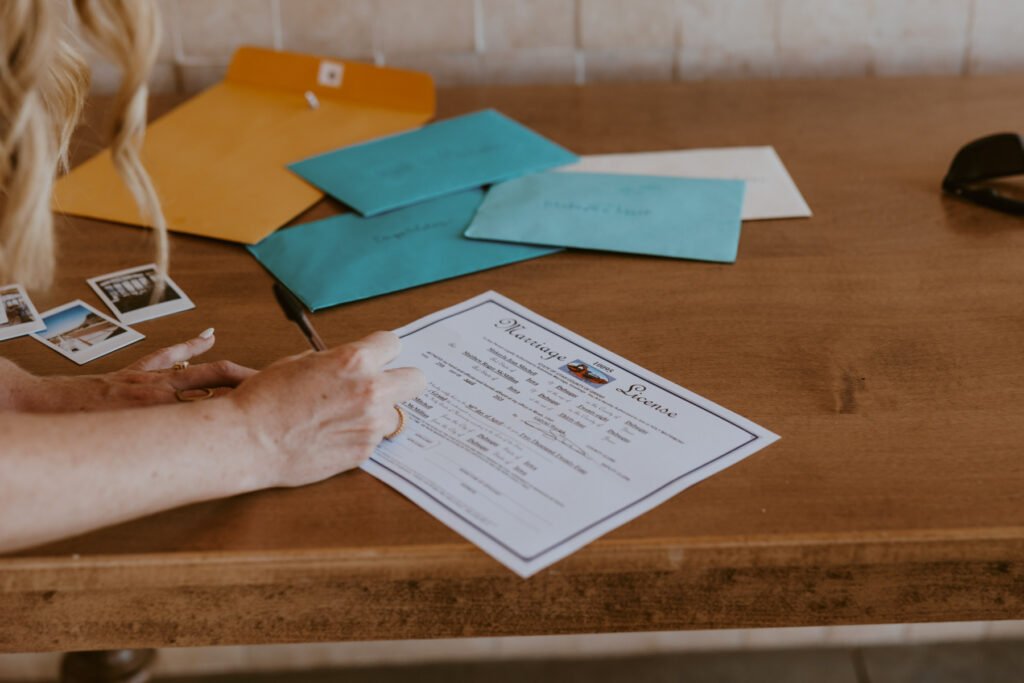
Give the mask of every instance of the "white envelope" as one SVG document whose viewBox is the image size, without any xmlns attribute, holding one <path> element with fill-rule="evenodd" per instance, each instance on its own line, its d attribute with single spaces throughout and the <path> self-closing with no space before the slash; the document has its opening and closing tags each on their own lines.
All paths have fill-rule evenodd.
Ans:
<svg viewBox="0 0 1024 683">
<path fill-rule="evenodd" d="M 769 146 L 677 150 L 650 152 L 582 156 L 580 162 L 556 169 L 565 172 L 584 172 L 666 176 L 673 177 L 745 180 L 747 184 L 742 213 L 742 220 L 753 220 L 812 216 L 811 211 L 774 149 Z"/>
</svg>

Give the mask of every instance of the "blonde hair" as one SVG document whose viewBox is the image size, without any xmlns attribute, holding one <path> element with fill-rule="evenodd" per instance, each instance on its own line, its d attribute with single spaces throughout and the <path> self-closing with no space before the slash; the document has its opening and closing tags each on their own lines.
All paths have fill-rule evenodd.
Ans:
<svg viewBox="0 0 1024 683">
<path fill-rule="evenodd" d="M 63 10 L 62 0 L 0 0 L 0 197 L 0 282 L 13 279 L 31 287 L 46 287 L 52 282 L 55 268 L 55 242 L 50 202 L 57 169 L 66 170 L 68 143 L 79 118 L 88 88 L 88 68 L 75 46 L 76 32 L 69 27 L 76 22 L 85 38 L 122 70 L 122 86 L 113 101 L 110 122 L 111 152 L 113 163 L 138 204 L 142 220 L 155 228 L 160 291 L 168 259 L 166 224 L 157 194 L 139 156 L 146 120 L 147 78 L 155 60 L 159 42 L 159 18 L 152 0 L 73 0 L 74 16 Z"/>
</svg>

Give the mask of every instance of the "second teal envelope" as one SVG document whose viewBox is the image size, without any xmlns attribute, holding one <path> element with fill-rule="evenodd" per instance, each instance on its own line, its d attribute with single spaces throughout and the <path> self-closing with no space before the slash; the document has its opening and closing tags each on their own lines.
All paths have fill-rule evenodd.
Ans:
<svg viewBox="0 0 1024 683">
<path fill-rule="evenodd" d="M 739 239 L 745 182 L 740 180 L 712 180 L 647 176 L 582 173 L 538 173 L 495 185 L 489 191 L 466 233 L 470 238 L 589 249 L 724 262 L 735 262 Z"/>
<path fill-rule="evenodd" d="M 343 148 L 291 164 L 290 169 L 314 185 L 366 216 L 371 216 L 448 194 L 576 162 L 578 156 L 494 110 L 486 110 L 437 122 L 412 131 Z"/>
<path fill-rule="evenodd" d="M 444 197 L 372 218 L 346 214 L 277 231 L 260 242 L 247 248 L 268 270 L 312 310 L 357 300 L 553 253 L 559 249 L 464 239 L 463 233 L 482 199 L 483 191 L 473 190 Z"/>
</svg>

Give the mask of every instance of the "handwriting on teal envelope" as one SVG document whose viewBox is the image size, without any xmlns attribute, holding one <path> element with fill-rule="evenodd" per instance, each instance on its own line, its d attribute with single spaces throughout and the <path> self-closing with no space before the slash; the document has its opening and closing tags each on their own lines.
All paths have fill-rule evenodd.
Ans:
<svg viewBox="0 0 1024 683">
<path fill-rule="evenodd" d="M 344 148 L 291 164 L 290 169 L 314 185 L 366 216 L 370 216 L 450 193 L 477 187 L 576 162 L 577 156 L 518 123 L 493 110 L 486 110 L 438 122 L 413 131 Z"/>
<path fill-rule="evenodd" d="M 277 231 L 260 242 L 247 248 L 268 270 L 312 310 L 378 295 L 553 253 L 560 249 L 464 239 L 463 233 L 483 198 L 483 191 L 473 190 L 448 196 L 373 218 L 364 218 L 354 214 L 346 214 Z"/>
<path fill-rule="evenodd" d="M 496 185 L 490 189 L 466 233 L 466 237 L 542 245 L 561 246 L 723 262 L 735 262 L 738 245 L 745 182 L 740 181 L 581 173 L 539 173 Z"/>
</svg>

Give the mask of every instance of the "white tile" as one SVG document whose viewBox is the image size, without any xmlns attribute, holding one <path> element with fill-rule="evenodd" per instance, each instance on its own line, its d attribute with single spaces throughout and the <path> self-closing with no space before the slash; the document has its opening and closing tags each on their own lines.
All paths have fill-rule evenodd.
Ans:
<svg viewBox="0 0 1024 683">
<path fill-rule="evenodd" d="M 1013 71 L 1024 71 L 1024 5 L 1020 0 L 974 0 L 972 28 L 969 40 L 968 73 L 991 73 Z"/>
<path fill-rule="evenodd" d="M 968 0 L 887 0 L 876 5 L 875 26 L 872 36 L 874 74 L 881 76 L 933 75 L 957 75 L 962 73 L 965 65 L 970 19 L 970 4 Z"/>
<path fill-rule="evenodd" d="M 741 53 L 726 49 L 716 49 L 713 45 L 699 54 L 680 51 L 676 57 L 675 77 L 679 80 L 688 81 L 715 80 L 719 81 L 779 78 L 781 69 L 774 44 L 763 46 L 750 46 Z"/>
<path fill-rule="evenodd" d="M 659 640 L 656 632 L 637 632 L 635 633 L 607 634 L 599 634 L 578 636 L 578 643 L 573 656 L 581 658 L 593 658 L 623 656 L 631 656 L 655 654 L 659 652 Z M 558 657 L 557 651 L 551 654 Z"/>
<path fill-rule="evenodd" d="M 119 69 L 109 62 L 105 60 L 91 60 L 89 65 L 90 71 L 90 94 L 105 96 L 114 94 L 119 90 L 121 81 L 121 74 Z"/>
<path fill-rule="evenodd" d="M 485 51 L 499 52 L 523 48 L 558 47 L 574 47 L 576 37 L 576 6 L 574 0 L 480 0 L 480 7 L 483 30 L 483 47 Z"/>
<path fill-rule="evenodd" d="M 632 47 L 662 48 L 675 46 L 677 18 L 674 0 L 630 0 L 626 2 L 619 0 L 578 0 L 580 47 L 587 50 L 596 49 L 614 49 Z"/>
<path fill-rule="evenodd" d="M 755 649 L 774 649 L 812 647 L 823 646 L 826 642 L 827 627 L 805 627 L 769 628 L 751 629 L 745 632 L 743 642 L 744 647 Z"/>
<path fill-rule="evenodd" d="M 370 58 L 374 54 L 373 31 L 376 4 L 371 0 L 285 0 L 281 5 L 281 20 L 282 49 L 290 51 L 317 55 L 351 59 Z"/>
<path fill-rule="evenodd" d="M 223 80 L 228 68 L 228 63 L 214 63 L 210 64 L 197 63 L 193 64 L 183 64 L 178 66 L 181 77 L 182 93 L 193 94 L 209 87 Z"/>
<path fill-rule="evenodd" d="M 871 38 L 874 22 L 876 4 L 886 0 L 780 0 L 778 34 L 778 44 L 780 75 L 784 77 L 835 77 L 868 75 L 872 61 Z"/>
<path fill-rule="evenodd" d="M 399 54 L 385 57 L 384 65 L 397 68 L 426 72 L 432 76 L 436 85 L 440 87 L 451 86 L 476 85 L 484 83 L 482 57 L 475 53 L 427 53 L 423 54 Z"/>
<path fill-rule="evenodd" d="M 218 0 L 214 3 L 207 0 L 177 0 L 177 27 L 184 59 L 197 58 L 227 62 L 240 45 L 254 45 L 270 48 L 274 48 L 274 7 L 271 0 Z"/>
<path fill-rule="evenodd" d="M 152 69 L 148 82 L 149 89 L 151 94 L 170 94 L 178 92 L 179 87 L 178 80 L 178 68 L 176 64 L 168 62 L 158 62 Z"/>
<path fill-rule="evenodd" d="M 657 632 L 658 652 L 702 652 L 736 650 L 743 647 L 747 630 L 741 629 L 718 629 L 714 630 L 677 631 Z"/>
<path fill-rule="evenodd" d="M 158 61 L 172 61 L 180 56 L 177 49 L 177 11 L 176 0 L 158 0 L 157 5 L 162 29 L 160 49 L 157 57 Z"/>
<path fill-rule="evenodd" d="M 574 83 L 576 78 L 576 51 L 572 48 L 541 48 L 517 50 L 501 53 L 484 53 L 482 60 L 484 82 L 491 84 L 507 85 L 520 84 L 541 84 Z"/>
<path fill-rule="evenodd" d="M 466 52 L 475 50 L 475 25 L 473 0 L 379 0 L 375 22 L 375 48 L 389 57 L 393 53 Z"/>
<path fill-rule="evenodd" d="M 644 82 L 669 81 L 673 79 L 673 69 L 674 51 L 670 48 L 622 48 L 624 49 L 587 51 L 583 53 L 584 63 L 584 79 L 586 83 L 605 82 Z"/>
<path fill-rule="evenodd" d="M 779 70 L 778 46 L 776 40 L 779 0 L 679 0 L 679 49 L 677 57 L 677 77 L 683 80 L 762 78 L 777 77 Z"/>
<path fill-rule="evenodd" d="M 177 55 L 175 49 L 172 29 L 176 15 L 176 8 L 172 0 L 157 0 L 158 19 L 161 25 L 160 40 L 157 57 L 157 61 L 173 61 Z M 88 62 L 92 62 L 98 51 L 91 44 L 80 24 L 77 13 L 71 10 L 70 3 L 58 3 L 57 7 L 61 17 L 67 24 L 71 31 L 78 36 L 79 46 Z"/>
<path fill-rule="evenodd" d="M 986 633 L 986 639 L 1024 639 L 1024 620 L 1003 620 L 987 622 Z"/>
<path fill-rule="evenodd" d="M 102 58 L 98 58 L 90 63 L 90 94 L 103 96 L 115 94 L 121 88 L 122 76 L 120 69 Z M 149 89 L 151 94 L 168 94 L 178 92 L 178 68 L 175 64 L 168 62 L 158 62 L 152 69 L 148 82 Z"/>
<path fill-rule="evenodd" d="M 533 636 L 492 639 L 494 649 L 492 659 L 544 659 L 556 657 L 574 658 L 580 656 L 581 649 L 585 646 L 583 642 L 586 636 L 573 634 L 554 636 Z"/>
<path fill-rule="evenodd" d="M 168 648 L 161 649 L 153 667 L 153 673 L 157 678 L 169 676 L 212 675 L 250 670 L 247 659 L 249 653 L 260 648 L 253 646 L 221 646 L 215 647 Z"/>
<path fill-rule="evenodd" d="M 984 639 L 988 628 L 988 622 L 953 622 L 921 623 L 908 625 L 906 636 L 906 643 L 948 642 L 959 641 L 971 641 Z"/>
<path fill-rule="evenodd" d="M 311 643 L 306 644 L 274 645 L 244 648 L 245 670 L 258 671 L 307 670 L 313 668 L 323 668 L 357 666 L 361 663 L 360 659 L 372 654 L 372 662 L 382 661 L 379 643 L 362 644 L 358 643 Z M 370 646 L 368 652 L 366 645 Z"/>
<path fill-rule="evenodd" d="M 825 641 L 829 646 L 844 647 L 899 645 L 906 641 L 908 625 L 904 624 L 883 624 L 881 625 L 851 625 L 826 627 L 826 634 Z"/>
</svg>

